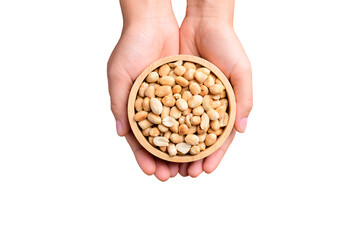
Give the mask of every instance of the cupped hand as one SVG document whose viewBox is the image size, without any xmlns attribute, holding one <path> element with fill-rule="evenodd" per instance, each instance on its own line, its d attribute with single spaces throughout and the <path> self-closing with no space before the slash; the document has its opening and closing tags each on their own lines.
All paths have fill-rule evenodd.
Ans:
<svg viewBox="0 0 360 240">
<path fill-rule="evenodd" d="M 179 165 L 166 162 L 155 158 L 140 145 L 130 130 L 127 113 L 127 104 L 128 98 L 133 82 L 144 69 L 153 62 L 161 58 L 166 56 L 179 54 L 179 28 L 176 19 L 172 13 L 171 4 L 163 6 L 170 9 L 164 9 L 164 14 L 161 13 L 159 4 L 154 11 L 148 9 L 144 11 L 145 6 L 134 5 L 134 11 L 138 11 L 142 14 L 131 13 L 124 13 L 124 8 L 129 12 L 131 7 L 130 5 L 122 6 L 123 10 L 124 22 L 123 30 L 120 39 L 112 53 L 108 62 L 108 76 L 109 90 L 111 101 L 111 109 L 115 117 L 117 132 L 119 136 L 125 136 L 131 148 L 140 167 L 146 174 L 150 175 L 154 174 L 159 180 L 164 181 L 177 174 Z M 128 16 L 128 15 L 134 16 L 134 19 Z"/>
<path fill-rule="evenodd" d="M 198 11 L 193 15 L 190 10 L 182 23 L 180 30 L 180 54 L 189 54 L 201 57 L 215 64 L 226 76 L 230 81 L 234 89 L 236 100 L 236 112 L 235 129 L 239 132 L 244 133 L 247 123 L 247 119 L 252 108 L 252 77 L 251 66 L 247 56 L 232 26 L 232 15 L 222 18 L 216 14 L 211 14 L 205 17 L 206 11 Z M 226 142 L 215 152 L 206 158 L 190 164 L 185 164 L 180 167 L 180 174 L 185 176 L 189 174 L 193 177 L 198 176 L 203 171 L 210 173 L 215 170 L 221 161 L 225 153 L 232 141 L 235 135 L 234 129 Z"/>
</svg>

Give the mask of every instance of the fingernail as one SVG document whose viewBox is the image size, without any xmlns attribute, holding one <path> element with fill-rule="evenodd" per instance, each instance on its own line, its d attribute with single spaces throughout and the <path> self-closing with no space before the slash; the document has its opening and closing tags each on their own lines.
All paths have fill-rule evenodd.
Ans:
<svg viewBox="0 0 360 240">
<path fill-rule="evenodd" d="M 240 120 L 240 132 L 243 133 L 245 132 L 247 124 L 247 117 L 243 118 Z"/>
<path fill-rule="evenodd" d="M 118 120 L 116 120 L 116 125 L 117 133 L 120 137 L 121 135 L 122 137 L 123 127 L 120 121 Z"/>
</svg>

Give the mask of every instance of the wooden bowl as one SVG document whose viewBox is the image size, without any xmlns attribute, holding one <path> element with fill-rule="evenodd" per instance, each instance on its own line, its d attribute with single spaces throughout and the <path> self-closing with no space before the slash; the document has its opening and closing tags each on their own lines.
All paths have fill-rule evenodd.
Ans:
<svg viewBox="0 0 360 240">
<path fill-rule="evenodd" d="M 175 55 L 173 56 L 165 57 L 153 63 L 144 70 L 135 81 L 130 92 L 128 102 L 128 117 L 131 129 L 136 138 L 143 147 L 154 156 L 160 159 L 166 160 L 166 161 L 183 163 L 196 161 L 204 158 L 215 152 L 225 141 L 231 133 L 235 121 L 236 107 L 235 96 L 231 84 L 224 74 L 213 64 L 202 58 L 190 55 Z M 145 79 L 149 73 L 164 64 L 174 62 L 180 60 L 197 63 L 209 69 L 216 76 L 221 80 L 225 88 L 229 105 L 228 108 L 229 119 L 228 124 L 224 129 L 222 133 L 214 144 L 203 151 L 196 155 L 183 155 L 169 156 L 167 152 L 163 152 L 150 144 L 142 132 L 134 118 L 135 110 L 134 105 L 140 85 Z"/>
</svg>

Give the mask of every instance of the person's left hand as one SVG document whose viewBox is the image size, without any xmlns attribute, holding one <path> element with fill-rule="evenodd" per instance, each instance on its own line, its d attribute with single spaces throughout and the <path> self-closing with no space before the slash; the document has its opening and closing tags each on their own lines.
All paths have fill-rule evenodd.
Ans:
<svg viewBox="0 0 360 240">
<path fill-rule="evenodd" d="M 232 26 L 232 12 L 223 11 L 223 14 L 230 14 L 221 18 L 220 14 L 214 14 L 214 8 L 212 13 L 206 16 L 206 11 L 211 8 L 205 8 L 194 11 L 197 14 L 192 14 L 191 8 L 188 12 L 180 28 L 180 54 L 188 54 L 202 57 L 216 65 L 226 76 L 230 81 L 233 87 L 235 94 L 237 107 L 236 108 L 236 115 L 235 128 L 239 133 L 244 133 L 247 123 L 247 119 L 252 108 L 252 78 L 250 62 Z M 188 164 L 184 164 L 180 166 L 180 174 L 184 176 L 189 175 L 193 177 L 200 175 L 202 171 L 209 173 L 213 172 L 219 164 L 232 141 L 235 135 L 234 129 L 224 144 L 216 151 L 211 155 L 204 159 Z"/>
</svg>

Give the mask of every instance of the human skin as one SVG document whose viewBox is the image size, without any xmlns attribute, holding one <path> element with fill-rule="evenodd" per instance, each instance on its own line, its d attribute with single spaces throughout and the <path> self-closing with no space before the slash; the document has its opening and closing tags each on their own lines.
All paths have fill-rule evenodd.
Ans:
<svg viewBox="0 0 360 240">
<path fill-rule="evenodd" d="M 115 117 L 118 136 L 124 136 L 129 144 L 140 167 L 146 175 L 150 175 L 154 174 L 159 180 L 164 181 L 178 173 L 178 164 L 167 163 L 162 160 L 156 159 L 140 145 L 130 130 L 127 114 L 127 103 L 130 90 L 133 82 L 142 71 L 153 62 L 166 56 L 179 54 L 179 27 L 173 13 L 170 0 L 120 0 L 120 4 L 123 16 L 123 29 L 120 39 L 112 53 L 108 62 L 108 75 L 109 91 L 111 102 L 111 109 Z"/>
<path fill-rule="evenodd" d="M 235 129 L 242 134 L 245 131 L 248 117 L 253 105 L 252 86 L 252 77 L 251 66 L 247 56 L 233 28 L 234 0 L 188 0 L 186 15 L 180 29 L 180 54 L 189 54 L 202 57 L 215 64 L 226 76 L 231 81 L 235 94 L 237 107 L 236 112 Z M 193 163 L 188 166 L 184 165 L 180 166 L 180 174 L 184 176 L 189 175 L 196 178 L 203 171 L 210 173 L 216 169 L 233 139 L 235 134 L 234 129 L 227 141 L 214 153 L 206 158 Z"/>
<path fill-rule="evenodd" d="M 230 66 L 215 57 L 220 57 L 229 64 L 240 59 L 238 57 L 233 59 L 218 53 L 222 48 L 212 52 L 204 48 L 218 46 L 228 38 L 211 40 L 212 44 L 197 43 L 198 39 L 202 39 L 204 33 L 202 28 L 210 25 L 205 24 L 208 16 L 199 17 L 195 14 L 198 10 L 202 11 L 208 9 L 207 4 L 199 6 L 196 0 L 188 2 L 187 13 L 179 33 L 179 27 L 173 13 L 170 0 L 120 0 L 123 17 L 123 30 L 119 41 L 110 57 L 108 64 L 108 77 L 111 108 L 116 120 L 117 134 L 125 137 L 130 146 L 141 169 L 148 175 L 154 174 L 160 181 L 165 181 L 179 173 L 183 176 L 189 176 L 196 177 L 204 171 L 209 173 L 215 170 L 235 135 L 234 129 L 230 136 L 220 149 L 204 160 L 200 160 L 192 163 L 185 163 L 181 164 L 168 162 L 155 158 L 140 145 L 130 130 L 127 115 L 127 100 L 133 82 L 142 71 L 153 62 L 163 57 L 180 53 L 196 55 L 203 57 L 214 63 L 222 70 L 227 70 L 224 75 L 234 74 L 236 82 L 234 86 L 235 94 L 242 94 L 244 84 L 240 83 L 244 78 L 238 79 L 239 69 L 235 67 L 236 72 L 229 70 Z M 245 131 L 244 117 L 248 115 L 244 110 L 242 115 L 238 113 L 235 125 L 236 129 L 241 132 Z M 241 44 L 235 40 L 231 31 L 222 32 L 233 39 L 231 43 L 237 49 Z M 237 51 L 243 58 L 247 55 L 243 51 Z M 237 96 L 237 104 L 244 102 Z M 228 14 L 234 14 L 230 9 L 230 4 Z M 250 71 L 250 91 L 251 89 L 251 70 Z M 247 69 L 251 68 L 249 63 Z M 240 88 L 240 92 L 235 91 Z"/>
</svg>

